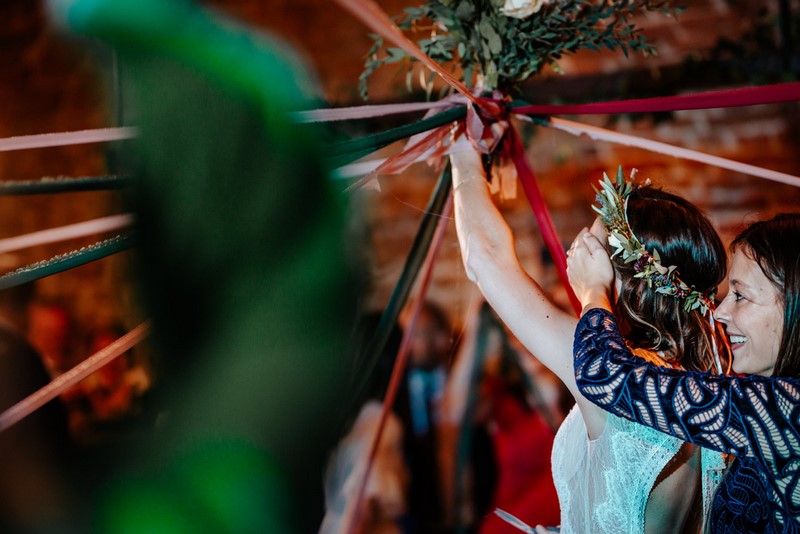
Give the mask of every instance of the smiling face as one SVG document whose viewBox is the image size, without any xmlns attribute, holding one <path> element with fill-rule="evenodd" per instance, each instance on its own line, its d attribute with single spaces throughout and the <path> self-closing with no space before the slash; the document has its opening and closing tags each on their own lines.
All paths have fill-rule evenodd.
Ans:
<svg viewBox="0 0 800 534">
<path fill-rule="evenodd" d="M 729 275 L 729 291 L 715 313 L 715 318 L 725 324 L 733 353 L 733 370 L 738 373 L 771 376 L 775 367 L 782 338 L 783 322 L 784 316 L 782 298 L 778 288 L 764 274 L 757 263 L 746 255 L 746 248 L 742 247 L 734 252 Z"/>
</svg>

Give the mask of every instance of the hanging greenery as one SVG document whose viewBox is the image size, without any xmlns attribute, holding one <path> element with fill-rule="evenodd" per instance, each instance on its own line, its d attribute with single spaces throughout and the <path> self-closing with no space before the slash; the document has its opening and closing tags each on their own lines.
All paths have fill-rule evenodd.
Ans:
<svg viewBox="0 0 800 534">
<path fill-rule="evenodd" d="M 671 1 L 639 0 L 603 0 L 597 1 L 549 0 L 431 0 L 421 6 L 407 8 L 396 22 L 400 28 L 416 39 L 422 50 L 437 62 L 445 65 L 468 86 L 490 91 L 496 89 L 506 92 L 538 72 L 548 64 L 558 70 L 558 60 L 565 54 L 582 49 L 599 50 L 603 48 L 621 51 L 627 56 L 631 50 L 654 56 L 656 49 L 632 22 L 632 17 L 641 11 L 656 11 L 673 16 L 683 10 Z M 381 36 L 372 35 L 374 43 L 368 54 L 360 80 L 360 91 L 363 98 L 367 99 L 367 81 L 376 69 L 386 64 L 408 62 L 407 80 L 410 87 L 413 72 L 412 59 L 400 48 L 386 47 Z M 424 87 L 430 94 L 433 76 L 422 82 Z"/>
</svg>

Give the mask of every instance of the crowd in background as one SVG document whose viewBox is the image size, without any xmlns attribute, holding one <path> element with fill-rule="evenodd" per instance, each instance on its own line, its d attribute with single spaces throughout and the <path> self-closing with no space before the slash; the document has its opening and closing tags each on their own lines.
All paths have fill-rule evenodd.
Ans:
<svg viewBox="0 0 800 534">
<path fill-rule="evenodd" d="M 328 534 L 345 531 L 382 532 L 479 532 L 483 533 L 514 532 L 514 528 L 492 512 L 498 507 L 531 524 L 558 524 L 560 511 L 549 465 L 554 433 L 571 405 L 571 397 L 555 376 L 509 335 L 486 305 L 480 302 L 471 308 L 464 324 L 457 327 L 440 306 L 426 300 L 412 328 L 407 314 L 401 317 L 379 359 L 368 396 L 330 460 L 325 480 L 327 513 L 320 532 Z M 363 498 L 363 508 L 356 513 L 353 506 L 369 457 L 369 449 L 380 420 L 382 402 L 404 330 L 410 328 L 409 359 L 372 465 Z M 369 339 L 381 318 L 377 313 L 362 320 L 359 337 Z"/>
</svg>

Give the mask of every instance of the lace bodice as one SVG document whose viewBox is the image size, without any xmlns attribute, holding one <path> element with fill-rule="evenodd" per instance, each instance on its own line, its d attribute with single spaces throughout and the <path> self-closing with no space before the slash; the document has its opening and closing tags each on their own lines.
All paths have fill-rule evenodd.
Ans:
<svg viewBox="0 0 800 534">
<path fill-rule="evenodd" d="M 708 526 L 714 532 L 800 532 L 800 413 L 800 380 L 754 376 L 741 377 L 717 375 L 661 368 L 635 357 L 626 347 L 612 315 L 605 310 L 595 309 L 585 314 L 578 324 L 575 336 L 575 370 L 578 387 L 584 396 L 614 414 L 660 430 L 690 442 L 737 456 L 712 503 Z"/>
<path fill-rule="evenodd" d="M 552 470 L 561 508 L 561 533 L 601 533 L 640 534 L 644 532 L 646 504 L 656 479 L 668 462 L 680 449 L 682 441 L 649 428 L 609 414 L 603 433 L 595 440 L 589 440 L 581 413 L 575 406 L 560 427 L 554 442 L 552 458 Z M 724 465 L 720 454 L 707 454 L 702 458 L 704 498 L 712 494 Z"/>
</svg>

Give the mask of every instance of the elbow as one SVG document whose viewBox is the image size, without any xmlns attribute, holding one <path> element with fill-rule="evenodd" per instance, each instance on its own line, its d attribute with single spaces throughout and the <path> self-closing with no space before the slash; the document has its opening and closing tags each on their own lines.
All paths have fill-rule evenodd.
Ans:
<svg viewBox="0 0 800 534">
<path fill-rule="evenodd" d="M 514 262 L 518 263 L 513 246 L 513 238 L 509 231 L 499 235 L 491 236 L 486 234 L 475 236 L 469 240 L 464 250 L 463 259 L 466 274 L 469 280 L 481 286 L 481 281 L 487 278 L 496 276 L 497 270 L 512 268 Z"/>
</svg>

